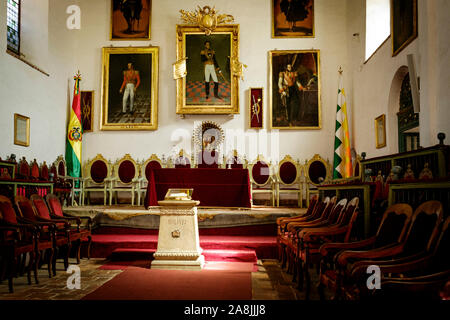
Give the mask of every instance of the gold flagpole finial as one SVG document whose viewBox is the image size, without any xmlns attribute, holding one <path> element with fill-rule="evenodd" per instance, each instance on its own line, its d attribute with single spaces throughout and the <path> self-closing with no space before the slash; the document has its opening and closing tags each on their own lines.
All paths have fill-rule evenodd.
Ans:
<svg viewBox="0 0 450 320">
<path fill-rule="evenodd" d="M 339 70 L 338 71 L 341 76 L 343 72 L 343 71 L 341 66 L 339 66 Z"/>
</svg>

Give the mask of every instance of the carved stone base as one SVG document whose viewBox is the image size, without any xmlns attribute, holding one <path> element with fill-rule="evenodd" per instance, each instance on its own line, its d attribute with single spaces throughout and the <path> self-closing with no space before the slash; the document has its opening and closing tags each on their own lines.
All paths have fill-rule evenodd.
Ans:
<svg viewBox="0 0 450 320">
<path fill-rule="evenodd" d="M 205 261 L 204 255 L 200 255 L 196 260 L 156 260 L 152 261 L 151 266 L 152 269 L 160 269 L 181 270 L 200 270 L 204 267 Z"/>
</svg>

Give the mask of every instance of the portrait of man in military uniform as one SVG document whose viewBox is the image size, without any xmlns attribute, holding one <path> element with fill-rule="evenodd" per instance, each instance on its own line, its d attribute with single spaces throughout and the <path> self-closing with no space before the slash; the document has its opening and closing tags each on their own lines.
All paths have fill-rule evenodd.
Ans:
<svg viewBox="0 0 450 320">
<path fill-rule="evenodd" d="M 111 40 L 127 39 L 140 40 L 146 40 L 150 39 L 151 17 L 151 0 L 112 0 L 111 32 Z"/>
</svg>

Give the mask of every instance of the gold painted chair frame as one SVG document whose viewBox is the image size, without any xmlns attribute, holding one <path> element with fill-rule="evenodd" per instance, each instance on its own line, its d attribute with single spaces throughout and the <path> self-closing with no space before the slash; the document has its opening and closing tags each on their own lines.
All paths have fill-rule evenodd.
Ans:
<svg viewBox="0 0 450 320">
<path fill-rule="evenodd" d="M 270 193 L 271 197 L 272 206 L 275 207 L 275 177 L 274 179 L 272 164 L 263 158 L 261 154 L 249 165 L 248 171 L 249 170 L 250 181 L 251 187 L 252 203 L 253 205 L 253 194 L 262 193 Z M 269 175 L 267 179 L 264 183 L 260 184 L 255 181 L 253 175 L 253 167 L 260 161 L 268 165 L 269 171 Z M 269 184 L 270 188 L 262 189 Z M 254 186 L 255 185 L 261 189 L 255 189 Z"/>
<path fill-rule="evenodd" d="M 137 180 L 139 176 L 139 167 L 134 159 L 129 154 L 125 154 L 121 159 L 116 162 L 113 168 L 113 176 L 110 181 L 109 188 L 109 205 L 112 205 L 112 198 L 115 197 L 116 205 L 118 201 L 118 192 L 129 192 L 131 195 L 131 204 L 134 205 L 135 199 L 135 195 Z M 119 175 L 119 169 L 121 164 L 126 161 L 130 161 L 134 166 L 134 175 L 130 181 L 131 182 L 126 182 L 122 180 Z"/>
<path fill-rule="evenodd" d="M 107 160 L 100 154 L 97 154 L 97 156 L 91 160 L 87 161 L 84 167 L 83 174 L 84 172 L 83 179 L 83 191 L 82 204 L 85 205 L 86 194 L 90 192 L 103 192 L 104 196 L 104 205 L 106 205 L 108 191 L 108 187 L 111 179 L 112 167 L 111 163 Z M 106 164 L 107 170 L 107 174 L 103 182 L 98 183 L 93 180 L 91 174 L 91 166 L 97 161 L 101 161 Z M 89 203 L 89 197 L 88 200 Z"/>
<path fill-rule="evenodd" d="M 291 155 L 286 155 L 279 163 L 277 167 L 276 180 L 275 182 L 276 186 L 276 191 L 277 207 L 279 207 L 280 197 L 280 193 L 288 193 L 286 194 L 294 193 L 298 195 L 298 205 L 301 209 L 304 206 L 302 205 L 303 199 L 303 190 L 300 178 L 302 174 L 303 168 L 299 163 L 292 159 Z M 296 170 L 296 177 L 292 183 L 285 183 L 282 179 L 280 175 L 280 169 L 284 163 L 291 163 L 295 166 Z M 288 189 L 283 189 L 279 186 L 291 187 Z M 293 189 L 297 185 L 299 189 Z"/>
<path fill-rule="evenodd" d="M 328 161 L 325 161 L 319 154 L 315 154 L 310 160 L 306 162 L 304 168 L 304 172 L 306 179 L 306 199 L 307 207 L 309 207 L 309 202 L 311 193 L 312 194 L 319 194 L 319 192 L 317 188 L 319 185 L 328 183 L 331 179 L 331 166 Z M 312 181 L 310 176 L 309 174 L 310 166 L 317 161 L 322 162 L 324 166 L 326 171 L 326 175 L 323 182 L 319 183 Z"/>
</svg>

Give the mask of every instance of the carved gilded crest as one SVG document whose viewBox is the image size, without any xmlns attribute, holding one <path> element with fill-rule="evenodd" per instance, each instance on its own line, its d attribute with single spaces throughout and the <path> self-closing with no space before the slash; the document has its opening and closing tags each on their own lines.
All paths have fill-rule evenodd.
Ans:
<svg viewBox="0 0 450 320">
<path fill-rule="evenodd" d="M 218 15 L 215 7 L 205 6 L 202 9 L 199 5 L 197 10 L 193 12 L 189 12 L 184 10 L 180 10 L 181 18 L 185 23 L 198 26 L 201 30 L 205 32 L 205 35 L 209 35 L 215 30 L 218 25 L 234 22 L 234 17 L 230 15 L 226 14 L 222 14 Z"/>
</svg>

